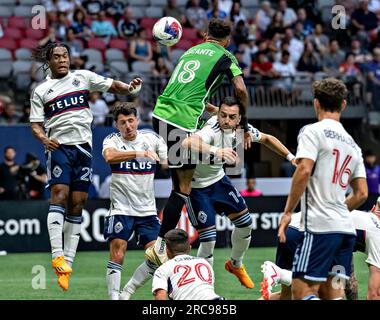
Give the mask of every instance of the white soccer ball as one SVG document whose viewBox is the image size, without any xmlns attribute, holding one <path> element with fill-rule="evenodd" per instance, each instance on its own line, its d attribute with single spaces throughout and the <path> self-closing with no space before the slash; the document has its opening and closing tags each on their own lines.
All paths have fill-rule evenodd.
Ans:
<svg viewBox="0 0 380 320">
<path fill-rule="evenodd" d="M 180 39 L 182 35 L 182 27 L 179 21 L 172 17 L 163 17 L 154 24 L 153 29 L 153 38 L 158 42 L 163 45 L 167 46 L 171 46 L 177 43 Z"/>
</svg>

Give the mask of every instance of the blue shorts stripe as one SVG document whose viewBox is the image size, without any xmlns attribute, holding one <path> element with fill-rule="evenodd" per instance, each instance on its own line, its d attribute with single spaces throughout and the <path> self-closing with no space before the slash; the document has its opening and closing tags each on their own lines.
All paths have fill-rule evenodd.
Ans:
<svg viewBox="0 0 380 320">
<path fill-rule="evenodd" d="M 303 243 L 300 252 L 299 260 L 297 264 L 297 271 L 302 272 L 303 269 L 302 268 L 304 264 L 304 261 L 306 258 L 307 249 L 309 244 L 310 239 L 308 235 L 310 235 L 309 234 L 305 232 L 304 242 Z"/>
<path fill-rule="evenodd" d="M 313 235 L 311 234 L 309 234 L 310 238 L 309 245 L 307 249 L 307 251 L 305 263 L 304 267 L 303 269 L 305 273 L 306 271 L 308 266 L 309 260 L 311 253 L 313 242 Z"/>
<path fill-rule="evenodd" d="M 189 196 L 185 198 L 186 207 L 189 218 L 191 222 L 194 227 L 198 225 L 198 222 L 193 210 Z"/>
</svg>

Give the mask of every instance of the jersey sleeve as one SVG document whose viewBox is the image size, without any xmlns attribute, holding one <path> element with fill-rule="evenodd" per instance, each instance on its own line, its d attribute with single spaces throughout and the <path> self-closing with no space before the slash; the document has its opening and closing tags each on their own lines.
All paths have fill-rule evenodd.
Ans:
<svg viewBox="0 0 380 320">
<path fill-rule="evenodd" d="M 114 139 L 115 135 L 113 134 L 112 134 L 108 136 L 103 140 L 103 144 L 102 153 L 104 156 L 104 152 L 106 149 L 113 148 L 117 149 L 117 145 Z"/>
<path fill-rule="evenodd" d="M 238 64 L 238 62 L 235 57 L 232 56 L 228 58 L 232 61 L 231 62 L 230 65 L 226 73 L 228 77 L 230 80 L 235 77 L 243 74 L 242 70 L 241 69 Z"/>
<path fill-rule="evenodd" d="M 112 84 L 113 80 L 113 79 L 102 76 L 90 71 L 85 71 L 85 74 L 88 80 L 89 88 L 90 92 L 98 91 L 103 92 L 104 92 L 108 91 Z"/>
<path fill-rule="evenodd" d="M 31 96 L 30 103 L 31 101 L 30 121 L 31 122 L 44 122 L 45 118 L 45 115 L 43 103 L 41 98 L 38 93 L 34 90 Z"/>
<path fill-rule="evenodd" d="M 168 282 L 169 276 L 165 269 L 165 264 L 164 264 L 156 270 L 153 276 L 152 287 L 152 293 L 154 294 L 155 291 L 159 289 L 162 289 L 167 291 L 168 293 Z"/>
<path fill-rule="evenodd" d="M 205 125 L 202 129 L 194 133 L 199 136 L 200 136 L 204 143 L 208 144 L 212 144 L 212 143 L 214 140 L 215 135 L 216 131 L 215 130 L 218 125 L 218 123 L 216 119 L 216 117 L 212 117 Z"/>
<path fill-rule="evenodd" d="M 313 129 L 311 126 L 307 126 L 303 128 L 302 127 L 301 131 L 298 136 L 298 144 L 296 156 L 297 159 L 305 158 L 310 159 L 314 161 L 316 161 L 317 157 L 318 157 L 319 145 L 319 139 L 317 134 Z"/>
<path fill-rule="evenodd" d="M 366 178 L 367 176 L 365 167 L 363 158 L 360 151 L 360 157 L 358 162 L 352 174 L 352 175 L 351 179 L 360 178 Z"/>
<path fill-rule="evenodd" d="M 163 160 L 167 160 L 168 156 L 168 150 L 167 145 L 162 137 L 157 135 L 156 137 L 155 135 L 155 151 L 158 155 L 161 161 Z"/>
</svg>

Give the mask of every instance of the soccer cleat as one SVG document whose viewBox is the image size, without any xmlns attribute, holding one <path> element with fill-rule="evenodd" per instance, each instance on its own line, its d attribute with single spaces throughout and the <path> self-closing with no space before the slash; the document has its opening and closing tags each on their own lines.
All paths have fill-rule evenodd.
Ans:
<svg viewBox="0 0 380 320">
<path fill-rule="evenodd" d="M 246 271 L 244 265 L 242 265 L 238 268 L 233 267 L 231 262 L 229 259 L 225 264 L 225 269 L 229 272 L 233 274 L 237 277 L 241 284 L 242 285 L 249 289 L 250 289 L 254 288 L 254 284 L 253 282 Z"/>
<path fill-rule="evenodd" d="M 260 283 L 262 296 L 264 300 L 268 300 L 269 296 L 272 292 L 273 287 L 278 285 L 280 280 L 280 272 L 279 267 L 275 264 L 269 261 L 265 261 L 261 267 L 261 270 L 263 274 L 263 281 Z"/>
<path fill-rule="evenodd" d="M 61 288 L 65 291 L 67 291 L 69 288 L 69 282 L 71 273 L 60 273 L 56 271 L 56 273 L 58 277 L 58 283 Z"/>
<path fill-rule="evenodd" d="M 52 264 L 53 270 L 54 268 L 56 272 L 64 274 L 73 272 L 72 271 L 72 268 L 69 266 L 65 260 L 64 256 L 58 256 L 52 260 Z"/>
<path fill-rule="evenodd" d="M 155 247 L 154 245 L 146 249 L 145 254 L 146 259 L 150 261 L 156 265 L 159 266 L 168 261 L 168 257 L 167 256 L 165 251 L 165 253 L 161 255 L 156 252 Z"/>
</svg>

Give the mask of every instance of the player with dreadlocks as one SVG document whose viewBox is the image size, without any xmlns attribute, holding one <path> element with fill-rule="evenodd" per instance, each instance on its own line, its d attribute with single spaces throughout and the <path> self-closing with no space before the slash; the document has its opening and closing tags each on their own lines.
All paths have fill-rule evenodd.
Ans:
<svg viewBox="0 0 380 320">
<path fill-rule="evenodd" d="M 138 78 L 134 79 L 128 84 L 98 75 L 92 72 L 85 70 L 70 71 L 70 48 L 64 43 L 51 43 L 44 47 L 39 47 L 32 52 L 34 60 L 42 62 L 44 69 L 50 73 L 42 83 L 37 86 L 31 95 L 31 111 L 30 120 L 33 135 L 44 145 L 47 159 L 48 179 L 48 184 L 51 190 L 51 197 L 47 221 L 52 254 L 52 265 L 58 277 L 58 283 L 63 290 L 68 290 L 70 277 L 79 239 L 82 219 L 82 210 L 87 199 L 92 176 L 91 158 L 92 138 L 91 125 L 93 118 L 88 101 L 88 93 L 94 91 L 107 92 L 124 95 L 135 94 L 139 92 L 141 88 L 142 80 Z"/>
</svg>

